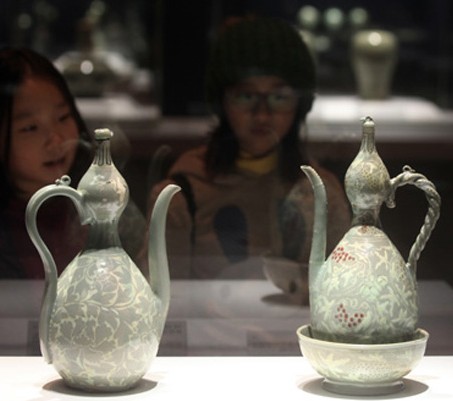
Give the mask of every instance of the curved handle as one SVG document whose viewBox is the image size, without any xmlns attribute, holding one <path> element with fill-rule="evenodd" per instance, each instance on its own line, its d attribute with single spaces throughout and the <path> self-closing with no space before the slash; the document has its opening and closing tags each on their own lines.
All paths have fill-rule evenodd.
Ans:
<svg viewBox="0 0 453 401">
<path fill-rule="evenodd" d="M 57 271 L 55 262 L 53 257 L 40 235 L 37 228 L 36 218 L 40 207 L 46 200 L 54 196 L 67 196 L 72 200 L 79 214 L 82 224 L 87 224 L 90 220 L 83 203 L 83 194 L 69 186 L 71 181 L 69 176 L 64 176 L 57 180 L 55 184 L 48 185 L 38 190 L 30 199 L 27 205 L 25 219 L 27 231 L 41 258 L 44 266 L 45 276 L 45 287 L 41 309 L 41 313 L 39 325 L 39 331 L 41 352 L 48 363 L 52 363 L 52 358 L 49 347 L 48 340 L 49 322 L 56 298 L 57 288 Z"/>
<path fill-rule="evenodd" d="M 433 183 L 427 179 L 424 175 L 417 173 L 409 166 L 404 166 L 402 173 L 391 179 L 391 187 L 389 195 L 386 201 L 387 206 L 391 208 L 395 207 L 395 192 L 398 187 L 408 184 L 414 185 L 424 191 L 429 205 L 425 219 L 420 231 L 415 241 L 410 250 L 407 265 L 415 276 L 417 262 L 435 226 L 440 214 L 441 199 Z"/>
</svg>

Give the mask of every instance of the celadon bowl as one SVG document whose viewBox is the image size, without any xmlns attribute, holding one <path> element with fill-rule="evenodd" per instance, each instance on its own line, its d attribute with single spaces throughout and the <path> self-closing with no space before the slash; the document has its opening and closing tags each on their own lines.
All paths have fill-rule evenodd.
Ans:
<svg viewBox="0 0 453 401">
<path fill-rule="evenodd" d="M 303 305 L 308 305 L 309 298 L 308 285 L 308 265 L 297 262 L 289 259 L 267 255 L 263 257 L 263 271 L 266 278 L 278 288 L 283 291 L 293 303 Z"/>
<path fill-rule="evenodd" d="M 300 349 L 311 365 L 324 379 L 322 384 L 325 389 L 331 392 L 347 395 L 382 395 L 395 393 L 403 389 L 404 385 L 402 378 L 408 374 L 420 361 L 424 355 L 429 334 L 423 329 L 417 329 L 412 339 L 406 342 L 373 344 L 344 343 L 325 341 L 314 338 L 311 333 L 310 325 L 305 325 L 298 328 L 297 333 Z"/>
</svg>

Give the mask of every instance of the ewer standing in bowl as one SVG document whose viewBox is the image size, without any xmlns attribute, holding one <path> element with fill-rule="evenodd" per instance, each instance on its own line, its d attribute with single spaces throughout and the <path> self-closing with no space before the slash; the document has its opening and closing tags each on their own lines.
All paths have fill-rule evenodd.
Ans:
<svg viewBox="0 0 453 401">
<path fill-rule="evenodd" d="M 374 137 L 375 127 L 373 120 L 368 116 L 363 123 L 360 150 L 348 169 L 345 178 L 345 189 L 352 208 L 353 216 L 351 227 L 327 259 L 325 255 L 326 241 L 327 208 L 325 187 L 316 171 L 307 165 L 301 167 L 312 183 L 315 196 L 315 217 L 309 267 L 309 282 L 311 329 L 314 338 L 326 341 L 367 344 L 401 342 L 411 340 L 416 332 L 418 320 L 418 304 L 416 274 L 416 263 L 438 219 L 440 210 L 440 197 L 433 184 L 424 176 L 406 166 L 399 175 L 391 179 L 387 170 L 376 150 Z M 424 191 L 429 205 L 424 223 L 411 249 L 406 262 L 382 229 L 378 218 L 381 206 L 385 201 L 388 207 L 395 207 L 394 196 L 397 188 L 410 183 Z"/>
<path fill-rule="evenodd" d="M 127 184 L 113 163 L 110 152 L 110 140 L 113 134 L 108 128 L 94 131 L 98 145 L 93 162 L 79 183 L 77 190 L 70 187 L 70 177 L 64 176 L 54 184 L 39 189 L 29 201 L 26 212 L 26 221 L 28 232 L 43 261 L 45 273 L 45 288 L 39 326 L 41 352 L 48 363 L 52 363 L 67 385 L 88 391 L 120 391 L 133 387 L 143 377 L 157 353 L 169 306 L 170 296 L 170 282 L 165 240 L 165 221 L 170 200 L 180 188 L 175 185 L 169 185 L 160 193 L 151 216 L 148 254 L 149 282 L 121 246 L 117 228 L 119 219 L 128 202 L 129 192 Z M 79 214 L 81 222 L 90 226 L 86 245 L 58 278 L 54 259 L 39 234 L 36 219 L 40 207 L 44 201 L 54 196 L 67 196 L 72 200 Z"/>
</svg>

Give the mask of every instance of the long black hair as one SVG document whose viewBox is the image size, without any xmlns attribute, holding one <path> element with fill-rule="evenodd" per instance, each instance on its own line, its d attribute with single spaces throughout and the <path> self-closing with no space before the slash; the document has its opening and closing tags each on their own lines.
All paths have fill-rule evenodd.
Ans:
<svg viewBox="0 0 453 401">
<path fill-rule="evenodd" d="M 76 106 L 74 97 L 71 93 L 65 80 L 61 74 L 55 67 L 49 59 L 30 49 L 24 48 L 3 47 L 0 51 L 0 208 L 4 208 L 14 194 L 14 190 L 9 178 L 9 162 L 11 142 L 11 128 L 14 96 L 20 86 L 28 76 L 35 76 L 46 80 L 54 84 L 61 92 L 71 111 L 79 131 L 79 144 L 74 162 L 69 173 L 74 185 L 78 182 L 92 159 L 93 141 L 81 116 Z"/>
</svg>

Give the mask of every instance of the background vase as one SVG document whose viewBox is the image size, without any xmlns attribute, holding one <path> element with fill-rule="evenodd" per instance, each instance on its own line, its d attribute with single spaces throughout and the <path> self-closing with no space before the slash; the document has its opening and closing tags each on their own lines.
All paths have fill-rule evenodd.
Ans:
<svg viewBox="0 0 453 401">
<path fill-rule="evenodd" d="M 352 38 L 352 65 L 356 82 L 358 94 L 362 99 L 387 99 L 391 94 L 391 86 L 398 55 L 398 42 L 396 37 L 392 32 L 381 30 L 364 30 L 356 33 Z"/>
</svg>

